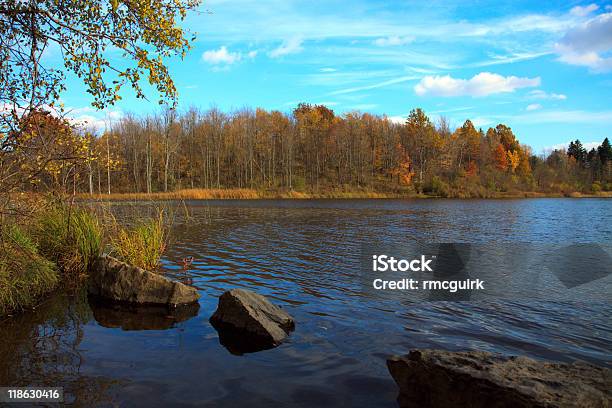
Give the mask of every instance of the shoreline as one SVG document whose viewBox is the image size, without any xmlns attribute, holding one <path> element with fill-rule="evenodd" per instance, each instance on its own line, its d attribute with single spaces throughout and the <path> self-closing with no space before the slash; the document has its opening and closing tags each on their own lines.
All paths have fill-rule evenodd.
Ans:
<svg viewBox="0 0 612 408">
<path fill-rule="evenodd" d="M 140 193 L 125 193 L 95 194 L 81 193 L 76 195 L 77 199 L 85 201 L 163 201 L 186 200 L 258 200 L 283 199 L 302 200 L 335 199 L 516 199 L 539 198 L 612 198 L 612 191 L 593 193 L 581 193 L 577 192 L 565 193 L 519 192 L 493 192 L 484 196 L 454 196 L 446 197 L 435 195 L 412 193 L 390 193 L 367 191 L 337 191 L 315 192 L 283 191 L 270 191 L 250 189 L 187 189 L 168 192 Z"/>
</svg>

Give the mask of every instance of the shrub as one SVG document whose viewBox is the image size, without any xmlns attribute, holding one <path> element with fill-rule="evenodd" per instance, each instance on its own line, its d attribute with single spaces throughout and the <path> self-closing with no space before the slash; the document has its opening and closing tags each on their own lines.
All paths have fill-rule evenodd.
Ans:
<svg viewBox="0 0 612 408">
<path fill-rule="evenodd" d="M 596 193 L 601 191 L 602 189 L 602 187 L 599 181 L 596 181 L 592 183 L 591 188 L 592 192 Z"/>
<path fill-rule="evenodd" d="M 127 228 L 116 226 L 116 231 L 111 238 L 111 244 L 113 253 L 120 259 L 132 265 L 148 270 L 155 270 L 158 266 L 167 245 L 166 241 L 168 236 L 167 229 L 164 222 L 164 212 L 159 210 L 157 217 L 147 220 L 139 220 L 133 228 Z"/>
<path fill-rule="evenodd" d="M 6 225 L 0 233 L 0 316 L 18 310 L 33 306 L 42 295 L 54 289 L 58 282 L 58 274 L 55 265 L 41 256 L 36 246 L 30 237 L 19 227 L 15 225 Z"/>
<path fill-rule="evenodd" d="M 426 183 L 423 189 L 424 193 L 438 196 L 443 197 L 448 197 L 450 194 L 450 189 L 449 185 L 440 178 L 438 176 L 434 176 L 429 183 Z"/>
</svg>

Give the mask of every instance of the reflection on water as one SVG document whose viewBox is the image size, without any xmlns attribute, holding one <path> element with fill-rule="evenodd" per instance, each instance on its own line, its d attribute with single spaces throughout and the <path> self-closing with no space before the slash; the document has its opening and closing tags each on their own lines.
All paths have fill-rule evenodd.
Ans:
<svg viewBox="0 0 612 408">
<path fill-rule="evenodd" d="M 89 297 L 89 305 L 92 311 L 94 318 L 99 325 L 109 328 L 120 328 L 127 331 L 132 330 L 164 330 L 176 327 L 177 323 L 187 320 L 197 315 L 199 310 L 199 304 L 196 303 L 172 307 L 164 305 L 136 305 L 127 303 L 111 302 L 93 297 Z"/>
<path fill-rule="evenodd" d="M 88 374 L 81 369 L 84 364 L 84 355 L 81 345 L 85 332 L 84 327 L 92 318 L 91 311 L 88 306 L 85 293 L 81 293 L 71 296 L 60 293 L 52 296 L 34 311 L 21 314 L 0 323 L 0 385 L 5 386 L 63 386 L 65 402 L 79 406 L 90 406 L 111 403 L 114 399 L 112 390 L 122 384 L 116 378 Z"/>
<path fill-rule="evenodd" d="M 49 305 L 1 324 L 2 342 L 0 354 L 11 356 L 0 363 L 0 383 L 15 385 L 41 384 L 65 386 L 76 402 L 95 395 L 100 406 L 110 401 L 131 406 L 236 406 L 248 401 L 249 406 L 396 406 L 397 389 L 386 368 L 386 357 L 420 347 L 453 350 L 479 349 L 562 361 L 581 360 L 608 366 L 612 332 L 609 302 L 497 300 L 461 302 L 422 302 L 402 296 L 374 296 L 363 290 L 354 262 L 363 244 L 376 241 L 399 242 L 406 240 L 477 243 L 499 242 L 584 243 L 609 243 L 612 236 L 612 201 L 589 199 L 546 199 L 542 200 L 416 200 L 227 201 L 187 203 L 188 215 L 181 206 L 176 211 L 175 241 L 164 261 L 164 272 L 192 284 L 201 292 L 198 315 L 187 319 L 161 310 L 151 314 L 143 311 L 90 306 L 86 299 L 61 298 L 55 306 Z M 269 297 L 296 318 L 297 328 L 282 345 L 273 349 L 236 356 L 226 351 L 208 320 L 217 306 L 217 297 L 225 290 L 236 287 L 251 289 Z M 114 209 L 120 216 L 151 211 L 148 207 L 120 204 Z M 183 270 L 181 259 L 195 257 L 188 271 Z M 599 285 L 610 285 L 610 276 L 598 280 Z"/>
</svg>

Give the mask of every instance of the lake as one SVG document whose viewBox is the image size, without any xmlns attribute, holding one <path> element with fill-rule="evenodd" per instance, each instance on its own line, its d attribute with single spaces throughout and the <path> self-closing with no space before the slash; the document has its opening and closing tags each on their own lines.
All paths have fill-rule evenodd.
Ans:
<svg viewBox="0 0 612 408">
<path fill-rule="evenodd" d="M 581 360 L 604 366 L 611 366 L 612 323 L 609 299 L 589 300 L 590 291 L 610 295 L 610 275 L 583 289 L 581 301 L 511 297 L 483 299 L 468 302 L 420 301 L 400 296 L 375 296 L 364 290 L 357 275 L 360 249 L 373 242 L 400 242 L 409 238 L 442 243 L 500 244 L 533 243 L 562 246 L 575 243 L 608 245 L 612 240 L 612 199 L 525 199 L 521 200 L 315 200 L 195 201 L 175 206 L 173 242 L 163 261 L 164 272 L 199 289 L 201 296 L 198 307 L 177 313 L 163 309 L 121 308 L 89 301 L 85 295 L 56 295 L 36 309 L 0 323 L 0 385 L 33 385 L 64 386 L 67 400 L 81 406 L 255 406 L 396 406 L 397 388 L 384 364 L 389 355 L 406 353 L 413 348 L 436 348 L 450 350 L 484 350 L 561 361 Z M 207 321 L 216 308 L 218 296 L 225 290 L 237 287 L 250 289 L 269 297 L 295 317 L 296 329 L 285 343 L 274 349 L 240 355 L 233 354 L 220 344 L 217 332 Z M 144 205 L 114 204 L 116 213 L 149 213 L 153 208 Z M 192 267 L 185 272 L 180 264 L 182 258 L 194 256 Z"/>
</svg>

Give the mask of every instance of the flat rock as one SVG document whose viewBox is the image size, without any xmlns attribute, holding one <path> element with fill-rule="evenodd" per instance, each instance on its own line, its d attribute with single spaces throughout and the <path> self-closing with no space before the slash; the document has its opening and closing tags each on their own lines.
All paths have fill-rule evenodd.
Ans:
<svg viewBox="0 0 612 408">
<path fill-rule="evenodd" d="M 196 289 L 158 274 L 127 264 L 109 256 L 105 255 L 98 258 L 89 273 L 88 294 L 118 301 L 145 304 L 156 304 L 177 305 L 195 302 L 199 297 Z"/>
<path fill-rule="evenodd" d="M 220 340 L 232 353 L 239 354 L 267 349 L 279 345 L 295 327 L 295 321 L 289 314 L 279 307 L 269 302 L 267 298 L 251 291 L 242 289 L 231 289 L 220 296 L 217 309 L 209 320 L 219 332 Z"/>
<path fill-rule="evenodd" d="M 387 361 L 387 367 L 400 389 L 398 400 L 400 407 L 500 407 L 609 407 L 612 387 L 610 369 L 595 366 L 580 362 L 568 363 L 544 362 L 525 357 L 510 357 L 487 352 L 452 352 L 437 350 L 413 350 L 408 355 L 391 357 Z"/>
</svg>

